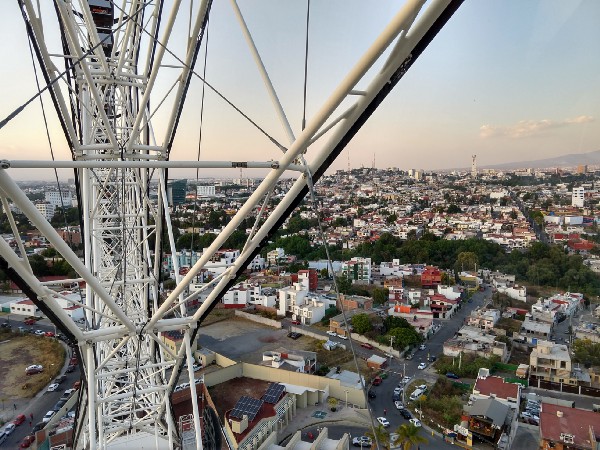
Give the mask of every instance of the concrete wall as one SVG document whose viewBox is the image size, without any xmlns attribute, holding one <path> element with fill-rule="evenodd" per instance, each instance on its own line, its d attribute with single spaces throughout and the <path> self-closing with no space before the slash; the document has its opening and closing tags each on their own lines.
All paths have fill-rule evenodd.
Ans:
<svg viewBox="0 0 600 450">
<path fill-rule="evenodd" d="M 302 386 L 320 391 L 318 392 L 308 392 L 298 397 L 299 407 L 302 407 L 302 403 L 306 400 L 306 405 L 323 404 L 330 395 L 339 400 L 346 400 L 346 391 L 348 391 L 347 397 L 349 402 L 360 408 L 367 407 L 363 390 L 343 386 L 339 380 L 331 379 L 314 375 L 300 373 L 246 363 L 236 363 L 217 354 L 217 364 L 221 365 L 220 361 L 225 364 L 234 363 L 220 369 L 209 372 L 204 375 L 205 383 L 208 387 L 223 383 L 241 376 L 273 382 L 279 382 Z"/>
<path fill-rule="evenodd" d="M 282 323 L 279 321 L 270 319 L 257 315 L 247 313 L 242 311 L 236 310 L 234 314 L 238 317 L 242 317 L 248 320 L 259 323 L 279 329 L 282 328 Z"/>
<path fill-rule="evenodd" d="M 400 352 L 394 349 L 390 350 L 390 346 L 380 344 L 377 342 L 370 340 L 366 337 L 356 333 L 351 333 L 350 338 L 361 343 L 369 343 L 374 347 L 388 354 L 392 354 L 395 358 L 400 358 Z"/>
</svg>

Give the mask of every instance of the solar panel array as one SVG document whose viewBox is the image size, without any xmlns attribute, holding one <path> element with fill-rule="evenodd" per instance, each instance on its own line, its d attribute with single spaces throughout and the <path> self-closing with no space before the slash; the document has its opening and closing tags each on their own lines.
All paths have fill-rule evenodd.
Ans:
<svg viewBox="0 0 600 450">
<path fill-rule="evenodd" d="M 279 401 L 282 393 L 284 392 L 285 388 L 282 384 L 276 383 L 271 383 L 262 398 L 266 403 L 275 404 Z"/>
<path fill-rule="evenodd" d="M 246 396 L 242 396 L 238 401 L 229 416 L 242 419 L 244 415 L 248 415 L 249 422 L 252 422 L 255 418 L 263 403 L 263 399 L 255 399 L 251 397 Z"/>
</svg>

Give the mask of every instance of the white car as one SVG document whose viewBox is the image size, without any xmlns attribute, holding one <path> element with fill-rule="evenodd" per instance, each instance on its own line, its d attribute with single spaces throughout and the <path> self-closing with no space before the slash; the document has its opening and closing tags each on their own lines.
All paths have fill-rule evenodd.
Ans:
<svg viewBox="0 0 600 450">
<path fill-rule="evenodd" d="M 370 448 L 372 444 L 372 439 L 367 436 L 359 436 L 361 437 L 357 437 L 353 438 L 352 443 L 355 446 L 365 447 L 369 447 Z"/>
<path fill-rule="evenodd" d="M 55 413 L 55 411 L 51 410 L 46 413 L 42 420 L 43 423 L 45 423 L 49 422 L 54 415 Z"/>
<path fill-rule="evenodd" d="M 57 383 L 53 383 L 49 385 L 47 389 L 47 392 L 52 392 L 56 391 L 59 386 L 59 384 Z"/>
<path fill-rule="evenodd" d="M 400 401 L 395 401 L 394 404 L 397 409 L 403 409 L 403 403 Z"/>
<path fill-rule="evenodd" d="M 389 421 L 384 417 L 378 417 L 377 420 L 383 427 L 389 427 L 390 425 Z"/>
<path fill-rule="evenodd" d="M 26 368 L 26 372 L 28 370 L 43 370 L 43 366 L 42 365 L 38 365 L 34 364 L 35 365 L 31 365 Z"/>
<path fill-rule="evenodd" d="M 408 421 L 414 426 L 417 427 L 421 427 L 421 423 L 418 419 L 414 418 L 413 418 Z"/>
<path fill-rule="evenodd" d="M 426 363 L 423 362 L 418 365 L 418 369 L 420 369 L 421 370 L 426 368 Z"/>
<path fill-rule="evenodd" d="M 6 435 L 9 435 L 15 430 L 16 426 L 14 423 L 10 422 L 5 426 L 4 430 L 3 430 Z"/>
<path fill-rule="evenodd" d="M 330 336 L 334 337 L 338 336 L 336 335 L 338 334 L 333 331 L 329 330 L 325 333 Z"/>
<path fill-rule="evenodd" d="M 539 422 L 539 417 L 535 415 L 528 412 L 522 412 L 521 415 L 522 418 L 525 419 L 530 419 L 538 420 Z"/>
<path fill-rule="evenodd" d="M 409 382 L 411 378 L 412 377 L 406 376 L 404 376 L 402 380 L 402 383 L 405 384 Z"/>
<path fill-rule="evenodd" d="M 426 349 L 426 345 L 425 344 L 421 344 L 419 348 L 420 350 L 424 350 Z"/>
<path fill-rule="evenodd" d="M 396 387 L 394 390 L 394 394 L 399 394 L 397 395 L 401 394 L 403 389 L 399 387 Z"/>
<path fill-rule="evenodd" d="M 427 385 L 424 384 L 422 385 L 417 386 L 417 388 L 422 390 L 423 391 L 427 391 L 428 388 Z"/>
<path fill-rule="evenodd" d="M 339 334 L 337 334 L 337 337 L 341 339 L 347 340 L 349 338 L 345 335 Z"/>
</svg>

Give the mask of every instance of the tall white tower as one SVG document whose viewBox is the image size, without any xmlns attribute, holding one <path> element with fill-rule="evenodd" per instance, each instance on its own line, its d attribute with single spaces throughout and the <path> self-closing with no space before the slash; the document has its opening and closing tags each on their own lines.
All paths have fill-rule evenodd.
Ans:
<svg viewBox="0 0 600 450">
<path fill-rule="evenodd" d="M 477 176 L 477 167 L 476 156 L 478 155 L 472 155 L 471 175 L 474 178 L 478 177 Z"/>
</svg>

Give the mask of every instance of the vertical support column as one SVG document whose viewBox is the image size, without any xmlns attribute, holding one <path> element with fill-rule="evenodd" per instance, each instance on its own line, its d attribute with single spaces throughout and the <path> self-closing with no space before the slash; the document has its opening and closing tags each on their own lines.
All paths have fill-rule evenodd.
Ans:
<svg viewBox="0 0 600 450">
<path fill-rule="evenodd" d="M 184 342 L 186 349 L 187 364 L 190 387 L 190 391 L 193 408 L 193 416 L 196 439 L 196 449 L 202 450 L 202 432 L 200 422 L 197 393 L 194 371 L 192 366 L 193 366 L 194 361 L 192 357 L 190 337 L 190 330 L 186 330 L 184 334 Z"/>
<path fill-rule="evenodd" d="M 93 348 L 91 344 L 85 343 L 83 346 L 85 350 L 85 369 L 87 373 L 87 385 L 88 407 L 88 426 L 89 444 L 88 446 L 89 450 L 96 450 L 98 440 L 96 434 L 96 396 L 95 361 Z M 99 430 L 101 434 L 103 430 Z"/>
</svg>

